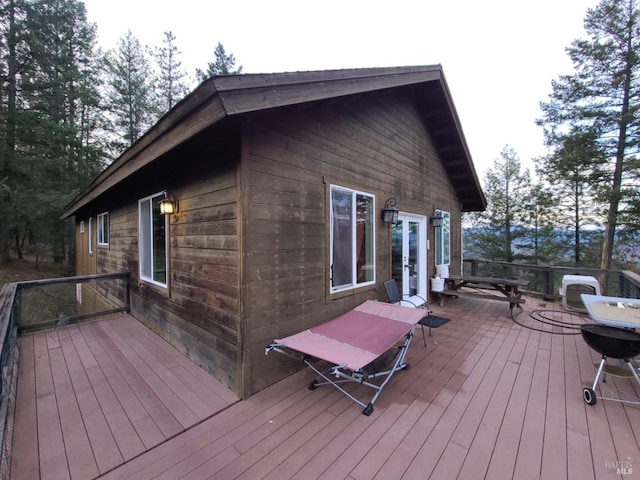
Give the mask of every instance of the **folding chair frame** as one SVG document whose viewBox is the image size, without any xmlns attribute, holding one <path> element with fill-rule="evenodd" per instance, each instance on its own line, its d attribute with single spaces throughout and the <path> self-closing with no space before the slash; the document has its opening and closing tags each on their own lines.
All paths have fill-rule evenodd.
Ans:
<svg viewBox="0 0 640 480">
<path fill-rule="evenodd" d="M 364 368 L 357 371 L 346 369 L 344 364 L 334 365 L 323 371 L 319 369 L 313 364 L 308 356 L 299 353 L 294 350 L 287 349 L 283 344 L 270 344 L 265 351 L 265 355 L 272 351 L 280 353 L 302 361 L 318 375 L 311 383 L 308 388 L 314 391 L 318 386 L 331 385 L 365 409 L 361 412 L 368 417 L 374 412 L 374 403 L 396 371 L 409 369 L 410 365 L 405 360 L 416 326 L 414 326 L 406 335 L 403 344 L 393 348 L 398 350 L 394 364 L 390 369 L 373 373 L 367 373 Z M 353 382 L 375 389 L 375 393 L 368 404 L 363 402 L 344 389 L 338 384 Z M 380 385 L 368 381 L 377 378 L 385 378 Z M 335 376 L 335 380 L 329 377 Z"/>
</svg>

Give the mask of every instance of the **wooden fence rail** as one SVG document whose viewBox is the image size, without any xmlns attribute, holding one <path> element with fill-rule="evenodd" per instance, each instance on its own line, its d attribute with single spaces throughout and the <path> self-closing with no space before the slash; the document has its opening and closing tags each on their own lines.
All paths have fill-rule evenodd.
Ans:
<svg viewBox="0 0 640 480">
<path fill-rule="evenodd" d="M 582 275 L 593 276 L 600 282 L 602 294 L 630 298 L 640 298 L 640 276 L 630 271 L 618 270 L 607 270 L 592 268 L 571 267 L 524 264 L 474 259 L 463 259 L 463 273 L 467 275 L 507 278 L 517 278 L 523 280 L 528 280 L 528 286 L 521 290 L 530 295 L 540 296 L 549 300 L 560 298 L 559 289 L 564 275 Z"/>
</svg>

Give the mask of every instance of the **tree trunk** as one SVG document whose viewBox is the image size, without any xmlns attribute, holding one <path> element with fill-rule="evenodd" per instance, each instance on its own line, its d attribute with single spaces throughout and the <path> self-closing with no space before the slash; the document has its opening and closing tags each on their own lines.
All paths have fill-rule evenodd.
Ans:
<svg viewBox="0 0 640 480">
<path fill-rule="evenodd" d="M 7 48 L 8 52 L 6 85 L 7 91 L 7 104 L 6 135 L 4 145 L 4 161 L 1 168 L 0 181 L 4 178 L 11 179 L 11 173 L 15 160 L 16 132 L 16 96 L 17 60 L 15 14 L 16 9 L 15 0 L 9 0 L 7 7 L 7 18 L 8 22 L 7 35 Z M 10 233 L 12 229 L 11 220 L 11 209 L 6 207 L 11 204 L 11 188 L 9 184 L 6 189 L 0 189 L 0 202 L 4 206 L 0 211 L 0 264 L 7 264 L 10 260 Z"/>
</svg>

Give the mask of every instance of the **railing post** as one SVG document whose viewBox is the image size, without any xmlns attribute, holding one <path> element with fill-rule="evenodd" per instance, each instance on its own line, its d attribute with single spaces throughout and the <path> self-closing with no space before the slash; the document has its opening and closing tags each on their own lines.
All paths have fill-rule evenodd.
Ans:
<svg viewBox="0 0 640 480">
<path fill-rule="evenodd" d="M 13 303 L 10 307 L 12 311 L 11 313 L 13 324 L 17 327 L 21 326 L 22 300 L 22 288 L 17 285 L 13 301 Z"/>
<path fill-rule="evenodd" d="M 130 273 L 129 273 L 126 278 L 126 307 L 128 308 L 127 312 L 131 313 L 130 298 Z"/>
<path fill-rule="evenodd" d="M 549 301 L 554 299 L 554 273 L 552 268 L 546 266 L 542 273 L 542 293 L 545 300 Z"/>
<path fill-rule="evenodd" d="M 474 259 L 472 260 L 471 261 L 471 276 L 478 276 L 478 261 Z"/>
</svg>

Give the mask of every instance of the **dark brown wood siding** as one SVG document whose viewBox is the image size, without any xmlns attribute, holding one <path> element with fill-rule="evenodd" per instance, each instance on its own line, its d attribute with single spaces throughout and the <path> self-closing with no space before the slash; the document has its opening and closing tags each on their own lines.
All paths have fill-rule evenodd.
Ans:
<svg viewBox="0 0 640 480">
<path fill-rule="evenodd" d="M 163 159 L 155 172 L 145 172 L 111 195 L 109 215 L 110 223 L 110 238 L 108 247 L 96 247 L 98 273 L 127 271 L 131 272 L 131 314 L 236 392 L 239 366 L 238 325 L 239 300 L 238 207 L 237 173 L 239 157 L 239 140 L 236 135 L 231 138 L 205 134 Z M 168 219 L 169 247 L 169 276 L 167 289 L 140 280 L 138 238 L 138 199 L 170 189 L 178 200 L 179 212 Z"/>
<path fill-rule="evenodd" d="M 247 217 L 243 223 L 246 295 L 244 301 L 246 356 L 245 375 L 252 380 L 245 387 L 254 393 L 300 367 L 279 355 L 264 356 L 264 347 L 274 339 L 320 323 L 347 311 L 367 299 L 387 300 L 381 283 L 390 277 L 390 230 L 379 219 L 379 212 L 387 198 L 395 196 L 401 211 L 431 216 L 435 207 L 452 213 L 452 258 L 460 258 L 460 205 L 424 126 L 422 115 L 430 113 L 418 111 L 407 95 L 397 92 L 342 99 L 255 117 L 246 122 L 243 158 L 243 180 L 246 184 Z M 376 286 L 337 295 L 330 295 L 328 282 L 329 230 L 328 195 L 331 184 L 363 191 L 376 195 Z M 429 269 L 435 271 L 432 248 L 429 252 Z"/>
</svg>

